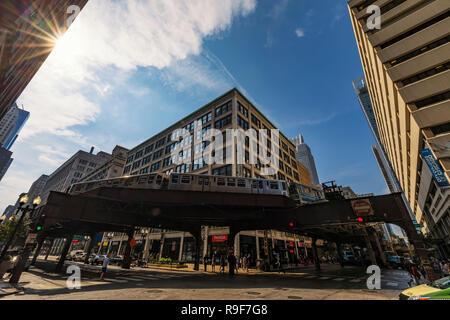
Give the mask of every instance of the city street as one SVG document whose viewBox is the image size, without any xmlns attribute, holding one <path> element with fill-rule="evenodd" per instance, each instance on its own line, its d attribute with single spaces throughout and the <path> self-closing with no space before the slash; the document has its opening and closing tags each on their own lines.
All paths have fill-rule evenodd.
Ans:
<svg viewBox="0 0 450 320">
<path fill-rule="evenodd" d="M 21 282 L 24 291 L 17 294 L 3 297 L 4 300 L 44 300 L 48 299 L 63 300 L 107 300 L 114 299 L 137 300 L 173 299 L 186 300 L 226 300 L 231 299 L 260 300 L 340 300 L 344 299 L 375 300 L 397 299 L 400 292 L 408 287 L 407 282 L 409 278 L 403 270 L 382 270 L 381 290 L 368 290 L 365 283 L 368 276 L 360 268 L 347 266 L 343 269 L 338 265 L 323 264 L 321 272 L 315 272 L 314 266 L 300 267 L 296 271 L 290 270 L 284 274 L 275 272 L 265 273 L 239 273 L 233 277 L 210 272 L 178 271 L 139 268 L 128 270 L 122 270 L 116 267 L 111 267 L 103 281 L 99 280 L 100 267 L 76 263 L 82 267 L 81 290 L 69 290 L 66 286 L 67 275 L 61 274 L 55 274 L 49 271 L 54 269 L 54 261 L 38 261 L 35 267 L 31 267 L 22 277 Z"/>
</svg>

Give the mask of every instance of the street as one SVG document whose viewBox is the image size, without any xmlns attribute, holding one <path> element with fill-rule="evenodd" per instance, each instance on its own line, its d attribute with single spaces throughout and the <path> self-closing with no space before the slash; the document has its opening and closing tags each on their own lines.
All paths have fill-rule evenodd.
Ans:
<svg viewBox="0 0 450 320">
<path fill-rule="evenodd" d="M 284 274 L 275 272 L 265 273 L 239 273 L 233 277 L 210 272 L 176 271 L 138 268 L 129 270 L 123 270 L 117 267 L 110 267 L 103 281 L 99 280 L 100 267 L 76 263 L 82 267 L 81 276 L 81 289 L 70 290 L 65 286 L 68 275 L 51 273 L 55 264 L 51 261 L 38 260 L 35 267 L 31 267 L 22 277 L 21 282 L 24 291 L 17 294 L 3 297 L 4 300 L 157 300 L 242 300 L 347 300 L 376 300 L 397 299 L 400 292 L 407 288 L 408 275 L 402 270 L 383 270 L 381 278 L 381 290 L 368 290 L 366 286 L 367 276 L 360 267 L 348 267 L 342 268 L 338 265 L 323 264 L 320 272 L 314 271 L 314 266 L 300 267 L 296 271 L 290 270 Z M 74 263 L 67 261 L 66 266 Z"/>
</svg>

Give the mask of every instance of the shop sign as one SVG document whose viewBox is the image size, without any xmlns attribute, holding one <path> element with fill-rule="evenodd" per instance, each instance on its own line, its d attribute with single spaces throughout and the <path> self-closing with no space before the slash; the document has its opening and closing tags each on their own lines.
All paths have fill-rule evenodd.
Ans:
<svg viewBox="0 0 450 320">
<path fill-rule="evenodd" d="M 228 235 L 218 235 L 214 236 L 213 234 L 212 238 L 212 242 L 226 242 L 228 239 Z"/>
</svg>

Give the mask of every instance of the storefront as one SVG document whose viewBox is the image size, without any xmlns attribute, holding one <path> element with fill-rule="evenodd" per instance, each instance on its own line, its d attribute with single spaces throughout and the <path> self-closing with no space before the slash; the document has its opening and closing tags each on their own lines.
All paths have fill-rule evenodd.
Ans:
<svg viewBox="0 0 450 320">
<path fill-rule="evenodd" d="M 189 263 L 194 263 L 195 261 L 195 241 L 193 237 L 185 237 L 183 241 L 183 245 L 182 260 Z M 201 243 L 200 252 L 203 252 L 203 240 Z"/>
<path fill-rule="evenodd" d="M 215 262 L 217 266 L 220 262 L 220 258 L 222 255 L 227 256 L 228 254 L 228 235 L 213 235 L 208 237 L 208 247 L 207 254 L 210 259 L 214 253 L 215 257 Z"/>
<path fill-rule="evenodd" d="M 179 253 L 181 241 L 181 238 L 167 238 L 165 239 L 164 240 L 164 244 L 162 256 L 164 258 L 169 258 L 173 260 L 171 261 L 178 261 L 179 259 Z"/>
<path fill-rule="evenodd" d="M 245 256 L 249 257 L 249 267 L 255 267 L 256 265 L 256 257 L 257 259 L 256 250 L 256 238 L 253 236 L 240 235 L 240 257 L 244 257 Z"/>
</svg>

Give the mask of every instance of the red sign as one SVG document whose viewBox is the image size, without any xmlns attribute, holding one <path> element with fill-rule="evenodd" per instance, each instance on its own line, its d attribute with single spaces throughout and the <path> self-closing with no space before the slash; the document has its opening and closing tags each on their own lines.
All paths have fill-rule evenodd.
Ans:
<svg viewBox="0 0 450 320">
<path fill-rule="evenodd" d="M 298 247 L 304 247 L 304 243 L 302 242 L 298 242 Z"/>
<path fill-rule="evenodd" d="M 355 214 L 360 216 L 365 215 L 373 214 L 373 212 L 370 201 L 369 199 L 357 199 L 359 200 L 355 200 L 351 201 L 351 203 L 353 210 Z"/>
<path fill-rule="evenodd" d="M 293 241 L 289 241 L 289 247 L 294 247 L 294 242 Z"/>
<path fill-rule="evenodd" d="M 212 242 L 226 242 L 228 239 L 228 235 L 220 235 L 214 236 L 213 234 L 212 238 Z"/>
<path fill-rule="evenodd" d="M 136 241 L 133 237 L 130 241 L 130 247 L 134 247 L 136 245 Z"/>
</svg>

